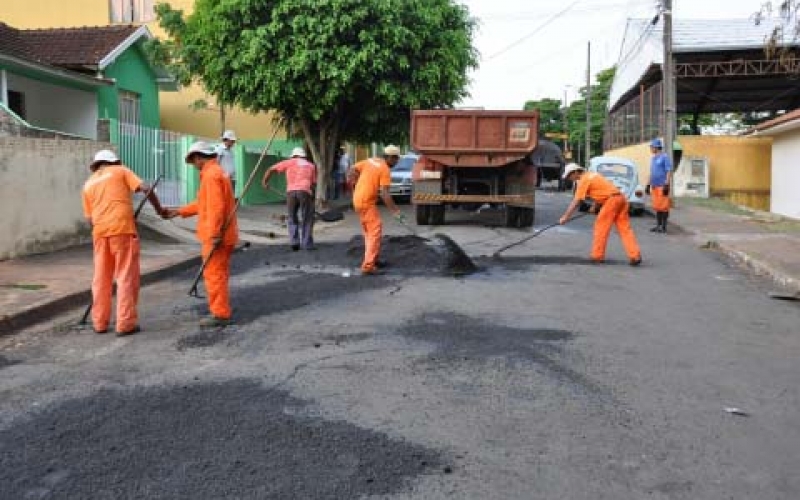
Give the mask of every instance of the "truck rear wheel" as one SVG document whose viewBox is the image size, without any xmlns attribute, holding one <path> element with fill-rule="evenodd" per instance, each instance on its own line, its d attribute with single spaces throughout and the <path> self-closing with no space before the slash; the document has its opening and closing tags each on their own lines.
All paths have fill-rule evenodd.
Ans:
<svg viewBox="0 0 800 500">
<path fill-rule="evenodd" d="M 517 207 L 507 206 L 505 214 L 505 226 L 507 227 L 514 228 L 519 227 L 520 211 Z"/>
<path fill-rule="evenodd" d="M 430 207 L 430 221 L 431 225 L 445 225 L 445 205 L 435 205 Z"/>
<path fill-rule="evenodd" d="M 416 205 L 416 221 L 417 225 L 428 225 L 430 217 L 430 205 Z"/>
<path fill-rule="evenodd" d="M 524 228 L 528 228 L 534 225 L 535 214 L 535 210 L 532 208 L 520 208 L 516 209 L 520 212 L 519 219 L 519 227 Z"/>
</svg>

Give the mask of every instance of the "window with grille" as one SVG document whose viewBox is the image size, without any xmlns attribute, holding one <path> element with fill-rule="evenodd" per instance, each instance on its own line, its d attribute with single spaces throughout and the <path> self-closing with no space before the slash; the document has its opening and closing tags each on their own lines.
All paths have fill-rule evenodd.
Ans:
<svg viewBox="0 0 800 500">
<path fill-rule="evenodd" d="M 140 122 L 140 96 L 136 93 L 125 91 L 119 91 L 119 114 L 120 130 L 127 135 L 135 135 Z"/>
<path fill-rule="evenodd" d="M 154 9 L 154 0 L 110 0 L 111 23 L 145 23 L 155 21 L 156 17 Z"/>
</svg>

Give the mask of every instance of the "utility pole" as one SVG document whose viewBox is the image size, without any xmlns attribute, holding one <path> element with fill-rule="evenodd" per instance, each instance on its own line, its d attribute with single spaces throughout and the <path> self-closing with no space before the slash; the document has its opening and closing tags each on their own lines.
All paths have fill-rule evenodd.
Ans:
<svg viewBox="0 0 800 500">
<path fill-rule="evenodd" d="M 664 93 L 663 106 L 663 124 L 664 150 L 672 164 L 674 161 L 674 153 L 673 148 L 676 132 L 676 109 L 677 105 L 676 88 L 674 69 L 673 44 L 673 21 L 672 0 L 662 0 L 663 38 L 664 51 L 663 73 L 663 89 Z M 670 197 L 675 192 L 670 188 Z M 677 166 L 673 164 L 673 172 Z"/>
<path fill-rule="evenodd" d="M 568 95 L 567 91 L 570 86 L 565 86 L 564 90 L 563 113 L 562 112 L 564 138 L 563 143 L 564 148 L 563 152 L 566 157 L 569 152 L 569 137 L 568 114 Z"/>
<path fill-rule="evenodd" d="M 587 42 L 587 57 L 586 80 L 586 126 L 585 149 L 585 167 L 588 168 L 588 164 L 591 157 L 591 100 L 592 96 L 591 85 L 591 42 Z"/>
</svg>

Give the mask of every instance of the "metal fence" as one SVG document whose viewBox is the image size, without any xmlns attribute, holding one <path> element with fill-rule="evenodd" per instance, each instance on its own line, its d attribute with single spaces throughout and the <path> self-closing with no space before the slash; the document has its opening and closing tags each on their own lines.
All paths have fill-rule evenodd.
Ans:
<svg viewBox="0 0 800 500">
<path fill-rule="evenodd" d="M 151 183 L 159 176 L 163 176 L 157 192 L 162 202 L 166 205 L 173 206 L 185 204 L 194 197 L 195 192 L 189 192 L 192 188 L 191 176 L 196 175 L 184 162 L 185 153 L 196 137 L 175 132 L 112 121 L 110 125 L 111 142 L 117 146 L 120 157 L 125 165 L 132 169 L 142 179 Z"/>
<path fill-rule="evenodd" d="M 663 88 L 660 82 L 649 88 L 640 87 L 638 95 L 621 107 L 608 115 L 605 126 L 604 135 L 604 148 L 608 150 L 643 143 L 660 136 L 663 129 L 663 115 L 662 111 L 663 95 Z"/>
</svg>

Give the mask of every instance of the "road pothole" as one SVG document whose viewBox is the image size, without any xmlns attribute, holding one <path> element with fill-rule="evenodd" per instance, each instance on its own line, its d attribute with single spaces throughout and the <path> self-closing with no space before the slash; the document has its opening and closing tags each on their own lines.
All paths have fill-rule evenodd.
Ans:
<svg viewBox="0 0 800 500">
<path fill-rule="evenodd" d="M 395 494 L 409 487 L 408 481 L 417 475 L 439 473 L 447 467 L 440 453 L 340 421 L 326 421 L 313 413 L 296 411 L 305 404 L 284 392 L 265 389 L 260 383 L 248 380 L 161 388 L 141 388 L 127 391 L 103 390 L 91 396 L 58 404 L 0 431 L 0 490 L 5 498 L 111 499 L 162 498 L 194 500 L 228 498 L 253 499 L 338 499 Z"/>
</svg>

